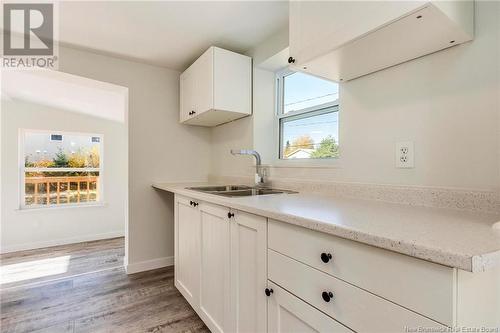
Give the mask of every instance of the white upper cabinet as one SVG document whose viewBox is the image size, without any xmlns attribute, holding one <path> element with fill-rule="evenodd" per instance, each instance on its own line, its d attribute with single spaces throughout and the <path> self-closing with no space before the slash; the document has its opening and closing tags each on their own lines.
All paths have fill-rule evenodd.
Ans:
<svg viewBox="0 0 500 333">
<path fill-rule="evenodd" d="M 249 115 L 252 111 L 252 96 L 251 58 L 243 55 L 215 47 L 211 47 L 185 71 L 180 75 L 180 123 L 203 126 L 214 126 Z"/>
<path fill-rule="evenodd" d="M 311 1 L 291 1 L 290 6 L 290 57 L 289 62 L 292 68 L 337 81 L 346 81 L 474 39 L 473 37 L 474 1 Z"/>
</svg>

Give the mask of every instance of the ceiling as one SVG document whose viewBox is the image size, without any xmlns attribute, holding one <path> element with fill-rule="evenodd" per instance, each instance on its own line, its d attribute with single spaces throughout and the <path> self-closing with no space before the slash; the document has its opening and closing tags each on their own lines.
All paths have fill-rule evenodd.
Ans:
<svg viewBox="0 0 500 333">
<path fill-rule="evenodd" d="M 178 70 L 184 70 L 211 45 L 217 46 L 241 53 L 254 47 L 288 25 L 288 1 L 145 1 L 141 2 L 113 1 L 98 2 L 88 1 L 65 1 L 59 3 L 59 39 L 62 45 L 83 49 Z"/>
</svg>

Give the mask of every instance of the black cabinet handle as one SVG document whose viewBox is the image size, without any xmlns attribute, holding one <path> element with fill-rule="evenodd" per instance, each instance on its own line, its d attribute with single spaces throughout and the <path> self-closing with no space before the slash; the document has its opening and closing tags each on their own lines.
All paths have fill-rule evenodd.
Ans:
<svg viewBox="0 0 500 333">
<path fill-rule="evenodd" d="M 193 206 L 195 207 L 199 205 L 199 203 L 195 202 L 193 202 Z"/>
<path fill-rule="evenodd" d="M 332 255 L 329 253 L 321 253 L 321 259 L 324 263 L 328 263 L 332 258 Z"/>
<path fill-rule="evenodd" d="M 291 63 L 295 63 L 295 59 L 293 57 L 289 57 L 288 59 L 288 63 L 291 64 Z"/>
<path fill-rule="evenodd" d="M 268 297 L 273 293 L 273 289 L 271 288 L 266 288 L 265 291 L 266 296 L 268 296 Z"/>
<path fill-rule="evenodd" d="M 193 201 L 190 201 L 190 202 L 191 207 L 194 203 Z"/>
<path fill-rule="evenodd" d="M 333 294 L 332 292 L 328 292 L 324 291 L 322 294 L 322 297 L 325 302 L 331 302 L 329 301 L 333 298 Z"/>
<path fill-rule="evenodd" d="M 228 212 L 227 216 L 229 217 L 227 218 L 231 218 L 234 217 L 234 213 Z"/>
</svg>

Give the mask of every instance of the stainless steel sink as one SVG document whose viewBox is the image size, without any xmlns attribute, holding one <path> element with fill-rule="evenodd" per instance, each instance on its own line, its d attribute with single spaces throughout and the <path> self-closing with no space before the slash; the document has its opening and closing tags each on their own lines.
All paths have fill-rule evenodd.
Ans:
<svg viewBox="0 0 500 333">
<path fill-rule="evenodd" d="M 189 187 L 186 189 L 212 194 L 224 196 L 229 197 L 234 197 L 255 196 L 259 195 L 282 194 L 287 194 L 298 193 L 296 192 L 287 190 L 275 189 L 271 188 L 253 187 L 242 185 L 222 185 L 220 186 L 211 186 Z"/>
<path fill-rule="evenodd" d="M 253 187 L 242 185 L 219 185 L 215 186 L 210 186 L 190 187 L 186 188 L 188 189 L 203 192 L 221 192 L 230 191 L 245 190 L 250 189 Z"/>
</svg>

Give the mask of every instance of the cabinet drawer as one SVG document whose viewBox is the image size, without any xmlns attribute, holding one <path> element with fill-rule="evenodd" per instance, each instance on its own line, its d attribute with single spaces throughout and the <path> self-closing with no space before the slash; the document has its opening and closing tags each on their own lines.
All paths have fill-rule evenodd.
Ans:
<svg viewBox="0 0 500 333">
<path fill-rule="evenodd" d="M 329 333 L 351 333 L 352 331 L 328 316 L 273 283 L 269 281 L 268 286 L 273 290 L 273 294 L 268 299 L 268 333 L 287 333 L 291 332 L 312 333 L 322 332 Z"/>
<path fill-rule="evenodd" d="M 268 272 L 269 279 L 303 300 L 350 328 L 359 332 L 404 332 L 406 327 L 410 328 L 427 327 L 443 327 L 440 324 L 420 315 L 329 275 L 276 252 L 268 249 Z M 328 299 L 330 291 L 332 295 L 328 303 L 324 298 Z"/>
<path fill-rule="evenodd" d="M 454 304 L 456 276 L 456 271 L 451 268 L 382 249 L 284 223 L 269 220 L 268 243 L 269 248 L 359 287 L 424 315 L 448 326 L 453 326 L 455 322 L 455 311 Z"/>
</svg>

